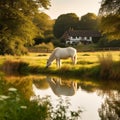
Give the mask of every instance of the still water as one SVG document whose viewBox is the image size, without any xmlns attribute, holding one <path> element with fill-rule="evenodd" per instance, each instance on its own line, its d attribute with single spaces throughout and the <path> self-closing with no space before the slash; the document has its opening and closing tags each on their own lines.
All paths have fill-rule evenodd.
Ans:
<svg viewBox="0 0 120 120">
<path fill-rule="evenodd" d="M 16 77 L 12 76 L 6 77 L 6 80 L 11 83 L 21 91 L 25 96 L 26 97 L 32 100 L 33 99 L 34 99 L 38 96 L 41 98 L 48 96 L 50 96 L 51 100 L 51 102 L 55 107 L 58 103 L 58 99 L 61 97 L 64 103 L 66 99 L 69 100 L 70 104 L 70 109 L 73 110 L 77 110 L 79 107 L 82 111 L 79 120 L 102 120 L 100 119 L 109 120 L 120 120 L 120 90 L 119 86 L 120 84 L 117 82 L 113 82 L 115 83 L 108 82 L 88 80 L 83 80 L 63 78 L 59 77 L 47 76 L 39 75 L 41 76 L 36 76 Z"/>
</svg>

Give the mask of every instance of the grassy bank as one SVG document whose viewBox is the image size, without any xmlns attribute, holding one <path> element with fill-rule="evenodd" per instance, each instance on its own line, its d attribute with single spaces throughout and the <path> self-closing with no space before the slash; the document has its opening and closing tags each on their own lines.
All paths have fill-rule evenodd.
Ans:
<svg viewBox="0 0 120 120">
<path fill-rule="evenodd" d="M 56 68 L 56 64 L 55 62 L 47 69 L 45 69 L 46 62 L 49 57 L 50 53 L 30 53 L 29 55 L 25 56 L 1 56 L 1 62 L 0 60 L 1 65 L 1 69 L 7 73 L 7 74 L 11 74 L 14 73 L 23 75 L 30 74 L 50 74 L 54 75 L 70 77 L 87 78 L 96 78 L 108 80 L 119 80 L 120 78 L 120 74 L 119 76 L 120 70 L 120 55 L 118 51 L 114 52 L 110 51 L 112 52 L 84 52 L 78 53 L 78 60 L 77 64 L 73 66 L 70 59 L 64 60 L 62 60 L 62 66 L 60 69 Z"/>
</svg>

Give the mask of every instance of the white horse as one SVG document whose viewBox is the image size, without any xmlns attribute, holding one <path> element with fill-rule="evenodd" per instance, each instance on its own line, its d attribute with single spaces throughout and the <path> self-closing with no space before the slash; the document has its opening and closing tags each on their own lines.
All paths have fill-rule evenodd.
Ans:
<svg viewBox="0 0 120 120">
<path fill-rule="evenodd" d="M 54 50 L 51 54 L 48 60 L 47 61 L 46 67 L 49 67 L 54 60 L 56 59 L 56 63 L 59 69 L 61 66 L 60 58 L 61 59 L 66 59 L 70 57 L 71 57 L 71 59 L 74 65 L 75 64 L 77 63 L 77 52 L 75 48 L 71 47 L 63 48 L 58 47 L 54 49 Z"/>
<path fill-rule="evenodd" d="M 75 95 L 75 94 L 77 90 L 77 82 L 71 81 L 72 82 L 69 81 L 68 83 L 68 81 L 63 84 L 63 83 L 60 78 L 55 78 L 47 77 L 47 80 L 51 88 L 55 95 L 60 96 L 62 95 L 67 96 L 71 96 Z"/>
</svg>

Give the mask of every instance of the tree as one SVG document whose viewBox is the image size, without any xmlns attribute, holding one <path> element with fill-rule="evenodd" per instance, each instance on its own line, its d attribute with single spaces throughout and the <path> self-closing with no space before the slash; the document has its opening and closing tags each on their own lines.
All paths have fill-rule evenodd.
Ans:
<svg viewBox="0 0 120 120">
<path fill-rule="evenodd" d="M 100 28 L 103 34 L 107 35 L 108 39 L 111 40 L 115 40 L 113 39 L 120 40 L 120 29 L 119 31 L 120 25 L 120 0 L 102 0 L 101 7 L 99 11 L 99 15 L 101 18 L 100 24 Z"/>
<path fill-rule="evenodd" d="M 96 15 L 92 13 L 87 13 L 87 14 L 81 17 L 81 19 L 78 24 L 78 29 L 87 30 L 98 30 L 98 19 Z"/>
<path fill-rule="evenodd" d="M 33 21 L 34 23 L 37 27 L 39 31 L 38 30 L 38 34 L 35 39 L 35 44 L 38 44 L 44 42 L 50 42 L 50 41 L 53 37 L 53 28 L 54 20 L 53 20 L 46 14 L 42 12 L 41 13 L 37 13 L 34 17 Z"/>
<path fill-rule="evenodd" d="M 119 15 L 120 13 L 120 1 L 118 0 L 102 0 L 101 5 L 101 7 L 99 11 L 99 14 L 103 16 L 103 15 L 106 16 L 110 14 L 116 15 L 115 14 Z"/>
<path fill-rule="evenodd" d="M 70 28 L 76 28 L 77 24 L 79 20 L 79 17 L 74 13 L 70 13 L 66 14 L 63 14 L 59 16 L 56 20 L 53 28 L 53 32 L 56 38 L 60 38 L 63 34 L 64 32 Z"/>
<path fill-rule="evenodd" d="M 32 20 L 35 14 L 39 12 L 38 9 L 39 7 L 43 7 L 47 9 L 50 4 L 49 0 L 20 0 L 22 1 L 14 0 L 1 0 L 0 3 L 0 54 L 19 54 L 17 55 L 23 54 L 27 52 L 26 46 L 32 45 L 33 43 L 33 39 L 36 35 L 38 29 L 37 28 L 33 23 Z"/>
</svg>

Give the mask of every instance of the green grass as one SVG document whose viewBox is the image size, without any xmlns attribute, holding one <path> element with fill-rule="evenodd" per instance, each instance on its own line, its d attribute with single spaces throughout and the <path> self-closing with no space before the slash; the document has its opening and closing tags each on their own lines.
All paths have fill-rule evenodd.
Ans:
<svg viewBox="0 0 120 120">
<path fill-rule="evenodd" d="M 17 70 L 19 70 L 19 73 L 24 74 L 22 73 L 42 74 L 50 74 L 62 76 L 77 77 L 81 78 L 84 77 L 88 77 L 104 79 L 119 79 L 120 77 L 118 73 L 120 73 L 120 70 L 118 66 L 119 65 L 120 57 L 119 51 L 114 51 L 116 52 L 110 51 L 108 52 L 81 52 L 77 53 L 78 56 L 77 63 L 76 65 L 72 65 L 71 59 L 62 60 L 62 66 L 59 70 L 56 66 L 56 64 L 54 61 L 53 64 L 47 69 L 45 69 L 47 59 L 49 58 L 50 54 L 51 53 L 30 53 L 29 55 L 23 56 L 0 56 L 1 57 L 0 62 L 2 67 L 0 68 L 5 68 L 9 71 L 13 71 L 14 74 L 16 70 L 12 69 L 18 66 Z M 6 67 L 6 65 L 10 66 L 11 68 L 10 70 L 8 68 L 10 67 Z M 15 61 L 20 61 L 18 62 Z M 113 63 L 112 65 L 110 64 Z"/>
</svg>

